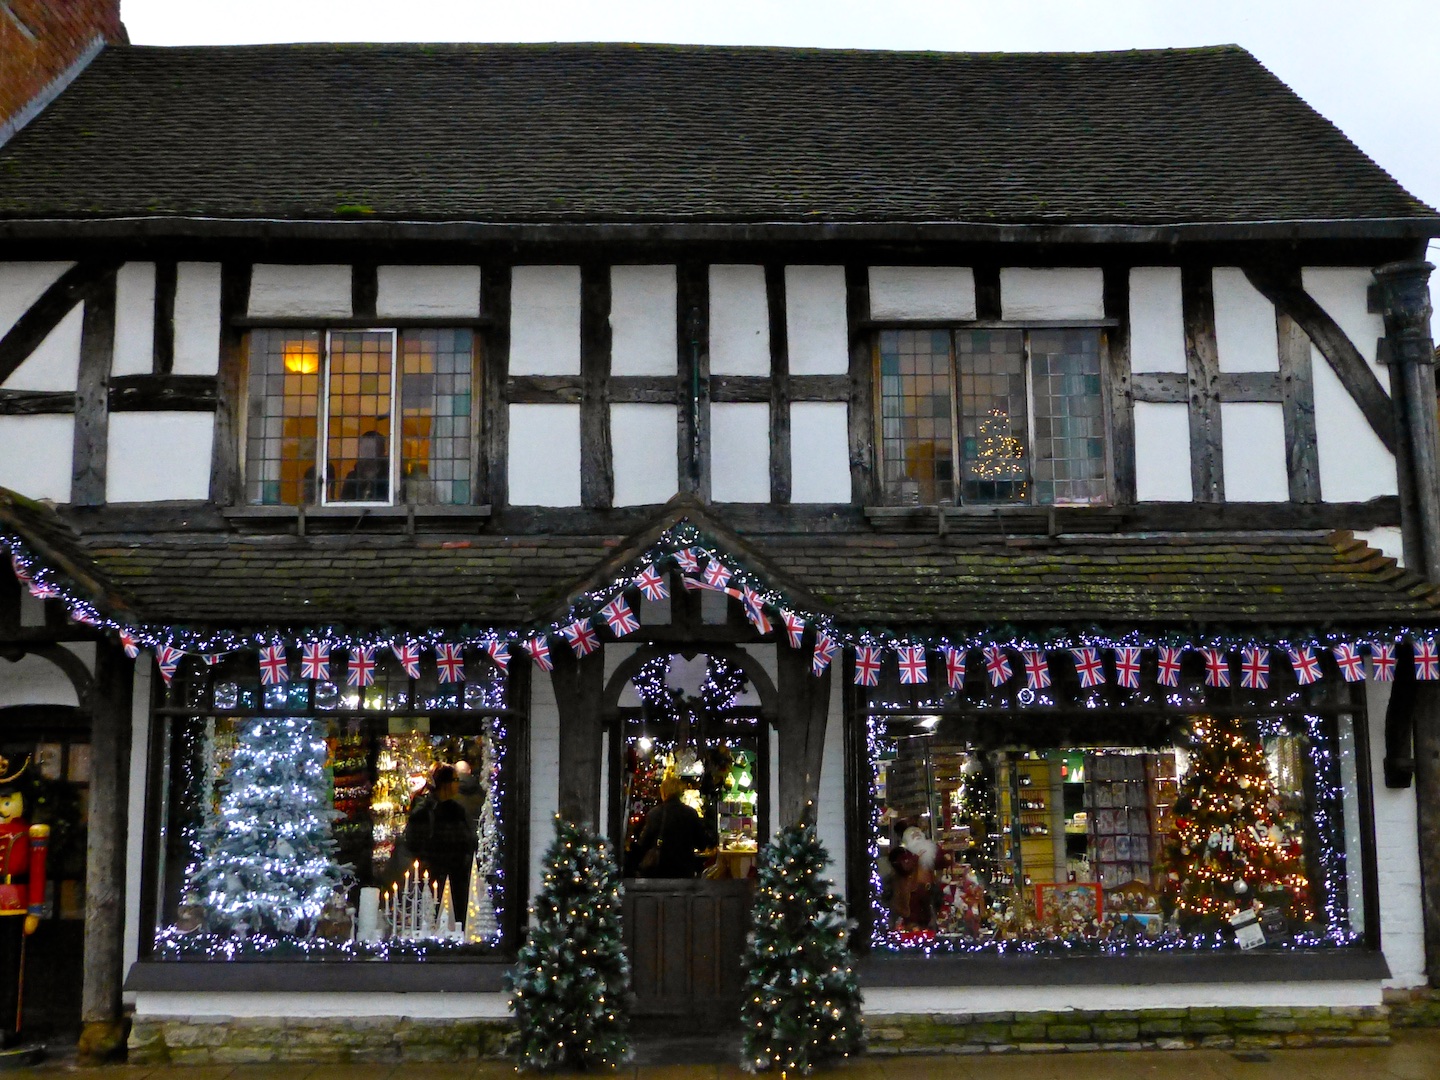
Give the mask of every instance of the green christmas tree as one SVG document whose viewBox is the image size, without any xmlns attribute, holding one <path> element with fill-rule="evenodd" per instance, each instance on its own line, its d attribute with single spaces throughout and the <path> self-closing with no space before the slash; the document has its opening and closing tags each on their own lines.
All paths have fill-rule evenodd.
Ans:
<svg viewBox="0 0 1440 1080">
<path fill-rule="evenodd" d="M 744 1065 L 753 1072 L 775 1068 L 787 1072 L 809 1073 L 820 1060 L 848 1055 L 862 1047 L 861 994 L 852 966 L 848 942 L 849 925 L 843 904 L 822 875 L 829 858 L 812 825 L 803 823 L 786 828 L 760 852 L 752 916 L 753 926 L 744 960 L 745 985 L 741 1008 Z"/>
<path fill-rule="evenodd" d="M 621 897 L 619 872 L 609 844 L 587 828 L 556 818 L 556 837 L 547 853 L 543 884 L 530 909 L 531 925 L 515 967 L 507 977 L 511 1009 L 517 1020 L 519 1064 L 534 1069 L 616 1067 L 628 1054 L 630 972 L 621 937 Z"/>
<path fill-rule="evenodd" d="M 1163 893 L 1185 931 L 1211 931 L 1222 928 L 1231 915 L 1260 901 L 1262 906 L 1280 908 L 1291 921 L 1308 922 L 1315 918 L 1301 854 L 1280 823 L 1281 802 L 1268 770 L 1262 745 L 1237 719 L 1207 718 L 1197 723 L 1189 770 L 1181 784 L 1174 809 L 1175 833 L 1168 847 Z"/>
</svg>

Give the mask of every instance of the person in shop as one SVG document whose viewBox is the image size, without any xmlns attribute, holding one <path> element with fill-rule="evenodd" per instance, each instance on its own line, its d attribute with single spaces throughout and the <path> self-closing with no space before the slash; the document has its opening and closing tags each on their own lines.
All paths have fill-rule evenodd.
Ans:
<svg viewBox="0 0 1440 1080">
<path fill-rule="evenodd" d="M 463 919 L 466 908 L 470 873 L 477 842 L 474 824 L 459 799 L 460 783 L 455 766 L 442 763 L 434 769 L 428 789 L 415 804 L 408 818 L 403 839 L 406 846 L 423 871 L 427 871 L 442 895 L 445 882 L 449 880 L 456 919 Z"/>
<path fill-rule="evenodd" d="M 384 436 L 372 428 L 359 436 L 357 461 L 343 482 L 340 497 L 342 501 L 383 501 L 389 498 L 389 460 Z"/>
<path fill-rule="evenodd" d="M 674 775 L 665 777 L 661 784 L 661 803 L 648 812 L 637 846 L 639 876 L 659 878 L 694 878 L 700 871 L 703 864 L 698 852 L 711 844 L 698 813 L 680 799 L 687 787 L 684 779 Z"/>
</svg>

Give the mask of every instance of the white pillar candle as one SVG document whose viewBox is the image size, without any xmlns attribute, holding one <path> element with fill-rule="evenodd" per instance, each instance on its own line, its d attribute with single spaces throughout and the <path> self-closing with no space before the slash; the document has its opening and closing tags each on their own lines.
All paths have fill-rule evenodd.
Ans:
<svg viewBox="0 0 1440 1080">
<path fill-rule="evenodd" d="M 365 887 L 360 890 L 356 932 L 359 940 L 366 942 L 379 940 L 379 909 L 380 893 L 377 887 Z"/>
</svg>

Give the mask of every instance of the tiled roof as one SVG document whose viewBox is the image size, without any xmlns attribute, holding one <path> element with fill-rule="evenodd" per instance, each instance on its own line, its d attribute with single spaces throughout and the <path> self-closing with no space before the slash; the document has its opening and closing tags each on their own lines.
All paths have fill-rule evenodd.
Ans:
<svg viewBox="0 0 1440 1080">
<path fill-rule="evenodd" d="M 1096 53 L 927 53 L 644 45 L 318 45 L 106 49 L 56 102 L 0 151 L 0 218 L 158 216 L 490 222 L 957 222 L 986 224 L 1150 224 L 1363 221 L 1438 218 L 1246 52 L 1238 47 Z"/>
</svg>

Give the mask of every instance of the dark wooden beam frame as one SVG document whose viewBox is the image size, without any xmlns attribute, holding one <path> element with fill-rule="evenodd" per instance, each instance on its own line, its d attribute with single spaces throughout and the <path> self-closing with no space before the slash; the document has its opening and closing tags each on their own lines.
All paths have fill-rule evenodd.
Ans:
<svg viewBox="0 0 1440 1080">
<path fill-rule="evenodd" d="M 605 825 L 599 821 L 603 767 L 602 751 L 603 745 L 602 702 L 604 686 L 603 650 L 597 650 L 583 658 L 577 658 L 563 645 L 551 651 L 554 669 L 551 675 L 559 719 L 558 811 L 562 817 L 598 828 Z"/>
<path fill-rule="evenodd" d="M 708 499 L 710 490 L 710 421 L 709 322 L 710 316 L 709 265 L 702 261 L 687 260 L 677 264 L 677 376 L 671 383 L 673 399 L 679 410 L 677 417 L 677 471 L 679 492 Z M 611 387 L 617 401 L 633 400 L 626 395 L 632 385 L 638 389 L 642 385 L 627 380 L 625 385 Z"/>
<path fill-rule="evenodd" d="M 1195 502 L 1224 502 L 1224 487 L 1218 353 L 1216 344 L 1212 270 L 1208 265 L 1189 264 L 1181 267 L 1182 305 L 1188 380 L 1192 494 Z"/>
<path fill-rule="evenodd" d="M 1109 406 L 1110 456 L 1112 466 L 1111 489 L 1118 504 L 1134 503 L 1136 496 L 1136 466 L 1130 346 L 1130 267 L 1125 265 L 1108 265 L 1103 270 L 1103 301 L 1106 318 L 1115 322 L 1106 335 L 1108 366 L 1107 378 Z"/>
<path fill-rule="evenodd" d="M 0 339 L 0 384 L 4 383 L 73 309 L 76 305 L 86 298 L 97 285 L 114 275 L 123 260 L 111 257 L 78 263 L 63 273 L 31 306 Z"/>
<path fill-rule="evenodd" d="M 245 262 L 226 261 L 221 266 L 220 308 L 221 324 L 209 500 L 216 504 L 229 505 L 241 496 L 240 456 L 241 450 L 239 443 L 243 427 L 245 360 L 244 352 L 245 330 L 234 321 L 248 309 L 252 264 Z"/>
<path fill-rule="evenodd" d="M 378 266 L 374 260 L 360 260 L 351 264 L 351 295 L 352 317 L 364 319 L 374 319 L 376 315 L 378 296 Z"/>
<path fill-rule="evenodd" d="M 612 336 L 610 324 L 611 286 L 609 265 L 591 263 L 581 267 L 581 322 L 580 353 L 582 388 L 580 424 L 581 442 L 581 497 L 583 506 L 608 510 L 614 504 L 613 461 L 610 424 L 609 376 L 611 360 Z"/>
<path fill-rule="evenodd" d="M 1287 458 L 1287 468 L 1290 502 L 1304 504 L 1318 503 L 1321 499 L 1313 376 L 1310 341 L 1298 324 L 1289 315 L 1276 311 L 1276 333 Z"/>
<path fill-rule="evenodd" d="M 81 506 L 101 505 L 105 502 L 108 449 L 109 381 L 113 350 L 116 312 L 116 272 L 112 270 L 97 280 L 87 292 L 84 305 L 75 406 L 74 435 L 70 503 Z"/>
<path fill-rule="evenodd" d="M 793 482 L 791 424 L 792 378 L 790 372 L 788 348 L 787 299 L 785 279 L 785 266 L 770 262 L 764 269 L 770 360 L 770 378 L 730 376 L 723 378 L 725 397 L 721 397 L 722 389 L 718 384 L 715 389 L 716 400 L 766 402 L 769 406 L 769 460 L 770 502 L 776 505 L 790 504 Z"/>
<path fill-rule="evenodd" d="M 479 501 L 499 506 L 508 502 L 508 402 L 507 388 L 510 351 L 510 318 L 512 269 L 508 264 L 486 264 L 481 267 L 481 312 L 487 321 L 477 334 L 482 343 L 482 377 L 483 395 L 480 412 L 483 419 L 483 430 L 478 434 L 477 443 L 483 450 L 476 463 L 476 490 Z"/>
<path fill-rule="evenodd" d="M 872 334 L 861 326 L 870 311 L 868 265 L 848 262 L 845 267 L 846 297 L 849 348 L 849 371 L 848 439 L 852 505 L 862 505 L 873 500 L 878 495 L 877 458 L 874 444 L 876 416 L 874 405 L 875 381 L 875 358 Z"/>
<path fill-rule="evenodd" d="M 176 259 L 162 259 L 155 262 L 154 321 L 152 343 L 152 372 L 157 375 L 168 375 L 173 371 L 174 357 L 174 317 L 178 275 L 178 265 Z"/>
</svg>

